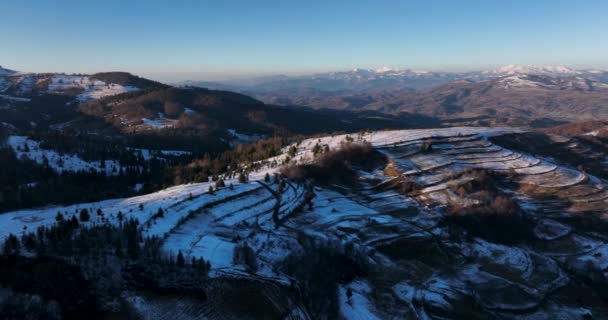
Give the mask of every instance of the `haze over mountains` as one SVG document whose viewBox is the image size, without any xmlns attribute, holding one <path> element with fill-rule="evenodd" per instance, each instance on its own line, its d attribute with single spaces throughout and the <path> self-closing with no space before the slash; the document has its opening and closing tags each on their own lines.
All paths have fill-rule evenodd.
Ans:
<svg viewBox="0 0 608 320">
<path fill-rule="evenodd" d="M 608 70 L 594 69 L 579 70 L 563 66 L 555 66 L 533 65 L 529 66 L 515 65 L 506 65 L 499 68 L 479 71 L 457 72 L 428 71 L 386 67 L 375 69 L 356 69 L 345 71 L 330 72 L 299 76 L 288 76 L 282 75 L 258 77 L 236 80 L 229 80 L 215 83 L 215 85 L 236 88 L 249 89 L 254 92 L 260 92 L 291 88 L 309 88 L 324 91 L 332 91 L 349 90 L 353 91 L 397 88 L 402 89 L 406 88 L 418 90 L 429 88 L 457 80 L 469 80 L 478 81 L 513 75 L 522 75 L 526 74 L 558 77 L 577 76 L 598 81 L 608 81 Z M 182 81 L 178 84 L 214 84 L 214 82 L 196 81 Z"/>
<path fill-rule="evenodd" d="M 331 108 L 347 110 L 372 110 L 392 114 L 411 112 L 452 120 L 457 119 L 467 124 L 491 124 L 497 121 L 510 124 L 525 125 L 589 119 L 595 119 L 606 115 L 605 105 L 608 86 L 608 70 L 579 70 L 561 66 L 524 66 L 508 65 L 497 69 L 474 72 L 444 72 L 386 68 L 376 69 L 355 69 L 350 71 L 325 73 L 308 76 L 289 77 L 285 76 L 265 77 L 220 83 L 185 81 L 182 85 L 202 86 L 234 90 L 250 95 L 268 103 L 283 105 L 299 105 L 317 108 Z M 511 120 L 499 120 L 506 117 Z"/>
</svg>

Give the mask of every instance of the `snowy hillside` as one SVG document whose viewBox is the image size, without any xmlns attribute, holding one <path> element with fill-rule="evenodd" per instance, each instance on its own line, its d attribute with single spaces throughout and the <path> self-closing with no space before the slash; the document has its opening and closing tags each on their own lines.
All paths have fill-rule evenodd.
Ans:
<svg viewBox="0 0 608 320">
<path fill-rule="evenodd" d="M 92 217 L 86 224 L 120 223 L 119 217 L 138 219 L 143 234 L 162 237 L 164 252 L 209 260 L 211 265 L 210 277 L 214 279 L 250 279 L 268 286 L 293 286 L 294 275 L 283 267 L 300 254 L 332 250 L 366 266 L 368 273 L 338 283 L 336 292 L 339 311 L 346 319 L 382 319 L 396 315 L 405 318 L 440 319 L 445 313 L 467 318 L 467 305 L 474 301 L 474 312 L 492 317 L 518 320 L 522 314 L 531 319 L 565 317 L 571 319 L 600 314 L 607 309 L 593 304 L 594 292 L 581 303 L 562 291 L 582 289 L 578 276 L 600 277 L 607 264 L 608 241 L 596 231 L 587 231 L 569 219 L 574 216 L 594 216 L 604 212 L 608 197 L 608 184 L 602 179 L 547 158 L 507 148 L 494 143 L 492 139 L 527 134 L 524 130 L 513 128 L 480 128 L 457 127 L 437 129 L 382 131 L 312 138 L 285 148 L 283 154 L 263 162 L 262 168 L 250 173 L 248 183 L 226 178 L 224 187 L 213 190 L 215 182 L 181 185 L 143 196 L 67 206 L 17 211 L 0 215 L 0 238 L 54 223 L 58 211 L 68 218 L 83 209 L 104 214 Z M 282 168 L 273 163 L 288 163 L 315 163 L 321 153 L 369 142 L 385 163 L 372 169 L 354 166 L 359 178 L 357 185 L 315 185 L 287 178 L 272 177 Z M 494 203 L 503 209 L 522 210 L 531 233 L 521 236 L 522 227 L 506 230 L 513 243 L 498 237 L 499 232 L 487 234 L 478 233 L 488 226 L 470 227 L 449 224 L 454 206 L 460 206 L 462 213 Z M 237 250 L 245 247 L 255 252 L 255 261 L 245 263 L 235 258 Z M 149 298 L 135 296 L 141 310 L 160 307 Z M 476 190 L 476 183 L 496 183 L 499 188 Z M 576 148 L 575 142 L 562 139 L 559 143 Z M 485 200 L 493 193 L 503 194 Z M 551 192 L 551 199 L 541 195 Z"/>
<path fill-rule="evenodd" d="M 27 73 L 21 73 L 6 69 L 0 69 L 0 93 L 4 93 L 19 97 L 30 95 L 33 93 L 51 93 L 69 95 L 74 95 L 76 99 L 81 102 L 85 102 L 89 100 L 102 98 L 108 96 L 139 90 L 138 87 L 131 85 L 125 85 L 104 81 L 97 79 L 90 75 L 45 74 Z"/>
<path fill-rule="evenodd" d="M 39 141 L 32 140 L 26 136 L 8 136 L 6 143 L 15 153 L 18 158 L 26 158 L 35 162 L 41 165 L 47 165 L 52 169 L 59 173 L 66 172 L 99 172 L 108 175 L 119 175 L 124 168 L 117 160 L 108 159 L 103 161 L 87 161 L 75 154 L 58 153 L 57 151 L 41 148 Z M 171 157 L 179 157 L 191 154 L 190 152 L 177 150 L 153 150 L 137 148 L 129 148 L 133 153 L 134 156 L 139 156 L 144 161 L 158 160 L 165 161 Z"/>
<path fill-rule="evenodd" d="M 583 72 L 564 66 L 555 66 L 533 65 L 526 66 L 524 65 L 507 65 L 491 70 L 483 71 L 483 73 L 489 75 L 502 76 L 506 76 L 520 74 L 547 75 L 550 76 L 571 76 L 580 74 Z"/>
<path fill-rule="evenodd" d="M 608 84 L 579 77 L 557 78 L 532 76 L 525 74 L 514 74 L 499 79 L 498 82 L 503 85 L 505 89 L 534 89 L 534 88 L 550 90 L 576 90 L 591 91 L 608 89 Z"/>
<path fill-rule="evenodd" d="M 54 75 L 50 80 L 48 87 L 49 92 L 61 93 L 71 89 L 79 89 L 84 91 L 77 96 L 80 101 L 86 101 L 90 99 L 98 99 L 104 97 L 138 90 L 138 88 L 131 86 L 124 86 L 112 83 L 107 83 L 103 81 L 92 79 L 87 76 L 63 75 Z"/>
<path fill-rule="evenodd" d="M 99 161 L 89 162 L 82 159 L 76 155 L 65 154 L 61 154 L 51 150 L 40 149 L 40 142 L 29 139 L 25 136 L 10 136 L 6 143 L 13 149 L 18 159 L 24 157 L 42 165 L 47 165 L 54 170 L 60 173 L 64 171 L 76 172 L 81 171 L 87 172 L 91 171 L 98 172 L 104 172 L 108 175 L 116 175 L 120 173 L 121 168 L 119 163 L 115 160 L 106 160 L 103 164 Z"/>
</svg>

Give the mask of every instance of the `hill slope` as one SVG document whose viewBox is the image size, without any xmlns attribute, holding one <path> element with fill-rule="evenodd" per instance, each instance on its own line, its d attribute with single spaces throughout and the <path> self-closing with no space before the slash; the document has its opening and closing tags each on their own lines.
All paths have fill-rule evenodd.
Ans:
<svg viewBox="0 0 608 320">
<path fill-rule="evenodd" d="M 163 252 L 181 252 L 188 263 L 192 257 L 210 260 L 209 279 L 204 281 L 205 298 L 193 299 L 181 291 L 166 290 L 163 297 L 130 291 L 124 294 L 142 316 L 164 314 L 163 319 L 178 317 L 213 318 L 285 314 L 304 319 L 328 317 L 383 319 L 392 317 L 434 319 L 509 319 L 600 318 L 608 311 L 605 273 L 608 243 L 606 239 L 606 204 L 608 194 L 605 176 L 573 169 L 565 155 L 588 156 L 572 138 L 545 135 L 564 152 L 560 158 L 520 150 L 531 142 L 545 143 L 529 132 L 510 128 L 456 128 L 386 131 L 308 139 L 284 149 L 283 155 L 263 161 L 249 172 L 250 181 L 244 183 L 225 177 L 233 185 L 210 192 L 211 183 L 182 185 L 144 196 L 48 209 L 18 211 L 0 215 L 1 236 L 54 223 L 58 211 L 67 215 L 87 208 L 92 212 L 103 212 L 82 225 L 119 224 L 126 218 L 137 218 L 142 235 L 161 237 Z M 274 301 L 263 308 L 234 309 L 234 296 L 245 296 L 256 301 Z M 173 288 L 191 288 L 176 280 L 163 285 Z M 282 170 L 287 176 L 276 179 L 262 177 Z M 288 168 L 275 164 L 289 162 Z M 180 303 L 179 311 L 171 306 Z"/>
<path fill-rule="evenodd" d="M 380 116 L 374 113 L 366 114 L 339 113 L 327 111 L 319 111 L 303 108 L 266 105 L 252 98 L 232 92 L 194 88 L 189 89 L 166 88 L 146 90 L 104 98 L 81 105 L 79 110 L 85 114 L 104 119 L 108 123 L 124 132 L 137 133 L 154 131 L 193 130 L 205 134 L 224 132 L 229 129 L 247 135 L 268 135 L 278 131 L 300 134 L 311 134 L 326 131 L 357 130 L 366 128 L 397 127 L 414 124 L 413 117 L 403 117 Z M 431 118 L 426 123 L 433 123 Z"/>
</svg>

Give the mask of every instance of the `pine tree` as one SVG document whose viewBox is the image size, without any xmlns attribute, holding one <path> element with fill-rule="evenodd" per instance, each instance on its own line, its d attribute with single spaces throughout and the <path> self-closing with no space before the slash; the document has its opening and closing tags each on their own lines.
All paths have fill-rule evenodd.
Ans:
<svg viewBox="0 0 608 320">
<path fill-rule="evenodd" d="M 16 236 L 11 233 L 5 241 L 4 244 L 3 253 L 6 255 L 10 254 L 19 253 L 20 247 L 19 240 Z"/>
<path fill-rule="evenodd" d="M 266 173 L 264 177 L 264 181 L 266 182 L 270 182 L 270 177 L 268 173 Z"/>
<path fill-rule="evenodd" d="M 27 233 L 22 236 L 21 244 L 22 242 L 22 244 L 27 250 L 32 251 L 36 248 L 36 237 L 34 233 Z"/>
<path fill-rule="evenodd" d="M 72 228 L 78 228 L 79 226 L 79 222 L 77 218 L 73 215 L 70 221 L 70 224 Z"/>
<path fill-rule="evenodd" d="M 208 193 L 213 195 L 214 194 L 214 190 L 212 186 L 209 186 L 208 191 Z"/>
<path fill-rule="evenodd" d="M 225 187 L 225 183 L 223 179 L 219 178 L 221 179 L 218 179 L 215 185 L 216 185 L 216 189 L 222 188 Z"/>
<path fill-rule="evenodd" d="M 157 218 L 163 218 L 164 216 L 164 210 L 163 212 L 162 208 L 159 207 L 157 212 L 156 215 Z"/>
<path fill-rule="evenodd" d="M 239 175 L 238 179 L 239 183 L 246 183 L 248 179 L 246 175 L 245 175 L 242 171 Z"/>
<path fill-rule="evenodd" d="M 176 262 L 177 266 L 182 267 L 185 265 L 185 260 L 183 254 L 181 250 L 179 250 L 178 253 Z"/>
<path fill-rule="evenodd" d="M 79 215 L 79 219 L 81 222 L 85 222 L 89 221 L 90 217 L 90 216 L 87 209 L 85 208 L 84 208 L 80 211 Z"/>
<path fill-rule="evenodd" d="M 64 216 L 60 213 L 62 212 L 57 212 L 57 214 L 55 218 L 56 222 L 60 222 L 64 221 Z"/>
<path fill-rule="evenodd" d="M 297 152 L 297 148 L 295 146 L 291 146 L 288 151 L 288 153 L 289 157 L 293 158 L 296 154 Z"/>
</svg>

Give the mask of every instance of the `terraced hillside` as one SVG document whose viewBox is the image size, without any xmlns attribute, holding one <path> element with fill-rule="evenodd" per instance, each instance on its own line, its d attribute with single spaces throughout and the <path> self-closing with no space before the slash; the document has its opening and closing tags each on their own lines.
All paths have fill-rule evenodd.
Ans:
<svg viewBox="0 0 608 320">
<path fill-rule="evenodd" d="M 250 174 L 250 182 L 241 183 L 227 178 L 226 187 L 210 192 L 210 183 L 182 185 L 145 196 L 56 208 L 11 212 L 0 216 L 0 237 L 54 223 L 57 211 L 70 215 L 86 207 L 91 213 L 101 209 L 104 214 L 93 217 L 87 224 L 119 223 L 117 216 L 138 218 L 143 234 L 161 236 L 163 251 L 208 260 L 211 266 L 204 300 L 185 295 L 153 295 L 143 292 L 128 292 L 123 295 L 145 319 L 224 319 L 229 318 L 344 319 L 603 319 L 608 312 L 608 284 L 605 273 L 608 266 L 608 237 L 605 220 L 608 191 L 605 179 L 577 169 L 570 163 L 522 148 L 505 148 L 506 141 L 514 141 L 531 133 L 511 128 L 453 128 L 443 129 L 384 131 L 308 139 L 286 148 L 284 154 L 263 162 L 262 168 Z M 347 179 L 322 180 L 312 175 L 293 175 L 322 169 L 332 157 L 339 158 L 338 167 L 357 176 L 354 182 Z M 369 167 L 339 156 L 341 151 L 357 145 L 372 145 L 370 157 L 382 160 Z M 235 299 L 257 301 L 244 309 L 235 308 Z"/>
</svg>

